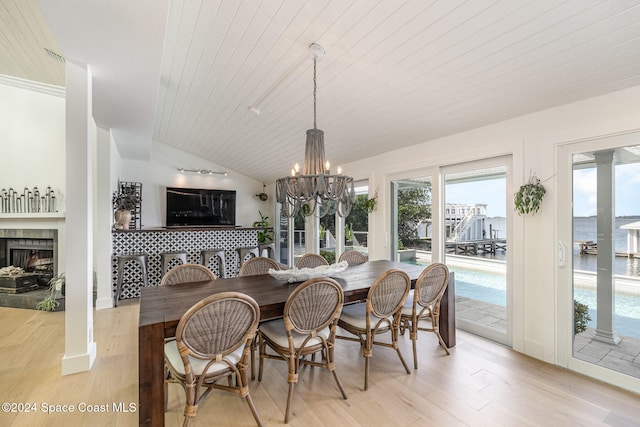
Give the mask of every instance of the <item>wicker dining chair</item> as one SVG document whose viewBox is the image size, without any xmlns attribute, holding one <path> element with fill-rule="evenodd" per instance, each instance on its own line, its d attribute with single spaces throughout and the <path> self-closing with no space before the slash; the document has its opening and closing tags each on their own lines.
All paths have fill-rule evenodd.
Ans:
<svg viewBox="0 0 640 427">
<path fill-rule="evenodd" d="M 289 388 L 284 423 L 288 423 L 291 410 L 294 387 L 297 382 L 301 365 L 323 367 L 332 373 L 343 398 L 347 397 L 334 366 L 334 348 L 336 328 L 343 305 L 343 292 L 341 286 L 331 278 L 313 278 L 296 287 L 287 300 L 284 309 L 284 319 L 271 321 L 261 324 L 258 334 L 260 350 L 259 380 L 262 380 L 264 358 L 288 361 L 288 378 Z M 304 357 L 321 352 L 321 360 L 317 363 L 314 358 L 308 360 Z M 275 354 L 266 351 L 270 348 Z"/>
<path fill-rule="evenodd" d="M 401 270 L 391 269 L 380 275 L 371 286 L 366 302 L 349 305 L 345 306 L 338 323 L 340 328 L 358 337 L 357 338 L 340 336 L 336 338 L 358 341 L 362 344 L 365 361 L 364 391 L 368 390 L 369 374 L 369 360 L 372 356 L 373 345 L 378 345 L 395 349 L 408 375 L 411 372 L 404 360 L 398 345 L 398 339 L 401 310 L 409 292 L 411 283 L 408 275 Z M 376 336 L 390 331 L 391 337 L 390 342 L 377 341 Z"/>
<path fill-rule="evenodd" d="M 213 388 L 234 393 L 244 397 L 258 426 L 263 426 L 250 394 L 247 381 L 247 365 L 250 345 L 256 333 L 260 311 L 258 304 L 248 295 L 237 292 L 220 292 L 212 295 L 198 302 L 183 315 L 177 326 L 176 339 L 165 343 L 165 363 L 171 373 L 168 380 L 180 383 L 184 389 L 186 397 L 183 426 L 187 426 L 196 415 L 198 406 Z M 221 379 L 233 377 L 235 381 L 229 380 L 227 386 L 218 383 Z"/>
<path fill-rule="evenodd" d="M 299 258 L 295 265 L 296 268 L 313 268 L 326 265 L 329 265 L 328 261 L 323 257 L 317 254 L 305 254 Z"/>
<path fill-rule="evenodd" d="M 339 258 L 339 262 L 346 261 L 349 266 L 358 265 L 367 262 L 367 257 L 358 251 L 354 250 L 350 250 L 345 252 L 341 254 Z"/>
<path fill-rule="evenodd" d="M 165 273 L 161 280 L 160 286 L 171 285 L 177 285 L 183 283 L 202 281 L 216 280 L 216 275 L 206 267 L 199 264 L 182 264 L 171 269 Z"/>
<path fill-rule="evenodd" d="M 424 269 L 418 278 L 415 285 L 415 289 L 410 292 L 401 311 L 401 317 L 400 330 L 403 335 L 408 328 L 413 346 L 414 369 L 418 369 L 417 350 L 416 342 L 418 338 L 418 331 L 427 331 L 432 332 L 437 336 L 439 343 L 448 355 L 450 354 L 448 349 L 439 331 L 438 321 L 439 317 L 441 299 L 448 285 L 449 277 L 449 271 L 447 265 L 440 263 L 432 263 Z M 420 322 L 425 322 L 429 321 L 432 327 L 420 327 Z"/>
<path fill-rule="evenodd" d="M 248 260 L 241 266 L 238 274 L 240 277 L 257 275 L 268 274 L 269 269 L 280 270 L 280 264 L 270 258 L 266 257 L 255 257 Z"/>
<path fill-rule="evenodd" d="M 268 274 L 269 269 L 281 270 L 280 264 L 268 257 L 254 257 L 246 261 L 240 268 L 238 276 L 241 277 Z M 251 363 L 251 380 L 255 379 L 255 353 L 258 344 L 256 335 L 252 343 L 250 359 Z"/>
</svg>

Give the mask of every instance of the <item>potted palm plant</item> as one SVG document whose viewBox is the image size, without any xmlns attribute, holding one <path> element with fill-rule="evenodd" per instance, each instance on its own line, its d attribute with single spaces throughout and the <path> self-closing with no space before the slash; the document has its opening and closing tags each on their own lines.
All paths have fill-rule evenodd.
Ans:
<svg viewBox="0 0 640 427">
<path fill-rule="evenodd" d="M 259 212 L 261 219 L 260 221 L 256 221 L 252 224 L 254 228 L 258 228 L 262 229 L 258 231 L 257 239 L 259 243 L 264 243 L 272 240 L 272 237 L 269 228 L 270 225 L 268 221 L 268 217 L 263 215 L 260 210 Z"/>
<path fill-rule="evenodd" d="M 352 244 L 353 236 L 354 238 L 353 224 L 351 223 L 347 224 L 349 225 L 345 225 L 345 229 L 344 234 L 347 244 Z"/>
</svg>

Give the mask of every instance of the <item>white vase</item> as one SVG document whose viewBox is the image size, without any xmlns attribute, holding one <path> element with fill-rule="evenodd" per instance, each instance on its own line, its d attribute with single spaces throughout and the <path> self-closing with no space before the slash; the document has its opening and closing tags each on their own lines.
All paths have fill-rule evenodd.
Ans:
<svg viewBox="0 0 640 427">
<path fill-rule="evenodd" d="M 114 229 L 121 230 L 129 230 L 130 223 L 132 215 L 129 210 L 125 210 L 117 209 L 114 214 Z"/>
</svg>

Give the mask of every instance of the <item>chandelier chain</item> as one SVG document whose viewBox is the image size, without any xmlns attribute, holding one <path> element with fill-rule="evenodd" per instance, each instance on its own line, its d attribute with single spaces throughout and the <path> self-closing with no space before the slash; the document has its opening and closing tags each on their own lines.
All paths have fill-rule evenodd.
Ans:
<svg viewBox="0 0 640 427">
<path fill-rule="evenodd" d="M 316 66 L 317 60 L 314 56 L 314 74 L 313 81 L 314 87 L 313 91 L 314 121 L 314 129 L 317 129 L 316 118 L 316 111 L 317 91 L 316 68 Z"/>
</svg>

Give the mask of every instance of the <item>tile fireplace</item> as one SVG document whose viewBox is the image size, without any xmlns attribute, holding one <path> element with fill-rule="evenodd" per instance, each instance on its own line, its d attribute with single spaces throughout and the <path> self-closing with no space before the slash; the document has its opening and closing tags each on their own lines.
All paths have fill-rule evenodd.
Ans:
<svg viewBox="0 0 640 427">
<path fill-rule="evenodd" d="M 0 267 L 18 267 L 24 269 L 24 274 L 16 278 L 14 277 L 9 278 L 3 277 L 3 282 L 0 287 L 0 292 L 19 293 L 37 289 L 38 287 L 46 287 L 49 280 L 52 276 L 58 273 L 58 229 L 0 229 Z"/>
</svg>

